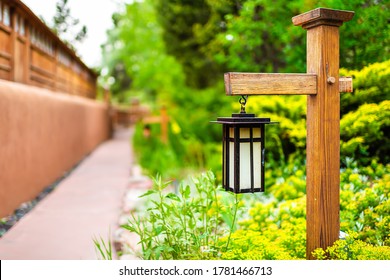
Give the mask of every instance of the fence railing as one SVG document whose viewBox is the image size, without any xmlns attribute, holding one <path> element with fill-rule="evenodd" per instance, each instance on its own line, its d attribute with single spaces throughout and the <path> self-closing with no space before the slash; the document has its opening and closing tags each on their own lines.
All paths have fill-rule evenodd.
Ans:
<svg viewBox="0 0 390 280">
<path fill-rule="evenodd" d="M 96 92 L 96 84 L 97 74 L 87 67 L 74 52 L 63 42 L 24 4 L 19 0 L 0 0 L 0 79 L 3 79 L 45 88 L 52 90 L 91 98 L 95 98 Z"/>
</svg>

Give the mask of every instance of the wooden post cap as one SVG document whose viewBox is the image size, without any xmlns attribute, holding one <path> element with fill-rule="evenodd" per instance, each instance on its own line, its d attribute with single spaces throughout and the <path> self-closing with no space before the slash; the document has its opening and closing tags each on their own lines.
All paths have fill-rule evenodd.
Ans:
<svg viewBox="0 0 390 280">
<path fill-rule="evenodd" d="M 340 26 L 345 22 L 350 21 L 354 15 L 354 11 L 337 10 L 325 8 L 318 8 L 296 16 L 292 18 L 292 21 L 295 26 L 301 26 L 305 29 L 309 29 L 317 26 L 322 25 Z"/>
</svg>

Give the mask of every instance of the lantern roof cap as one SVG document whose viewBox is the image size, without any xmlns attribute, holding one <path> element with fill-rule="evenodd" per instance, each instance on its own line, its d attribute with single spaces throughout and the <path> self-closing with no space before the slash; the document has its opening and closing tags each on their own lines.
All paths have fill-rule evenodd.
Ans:
<svg viewBox="0 0 390 280">
<path fill-rule="evenodd" d="M 219 117 L 218 116 L 217 121 L 212 121 L 213 123 L 228 124 L 233 124 L 237 125 L 242 124 L 272 124 L 277 122 L 271 122 L 270 118 L 261 118 L 255 117 L 255 114 L 245 113 L 234 113 L 233 112 L 232 117 Z"/>
</svg>

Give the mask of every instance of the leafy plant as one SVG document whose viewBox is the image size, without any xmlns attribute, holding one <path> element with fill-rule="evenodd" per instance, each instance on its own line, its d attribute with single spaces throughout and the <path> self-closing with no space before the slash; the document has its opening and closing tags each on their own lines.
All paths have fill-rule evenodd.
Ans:
<svg viewBox="0 0 390 280">
<path fill-rule="evenodd" d="M 377 159 L 381 162 L 390 162 L 390 139 L 387 135 L 390 131 L 390 99 L 377 104 L 367 104 L 361 105 L 357 111 L 348 113 L 342 119 L 340 123 L 341 135 L 341 150 L 343 155 L 354 158 L 364 165 L 369 164 L 373 159 Z"/>
<path fill-rule="evenodd" d="M 234 230 L 235 214 L 238 210 L 238 202 L 232 202 L 232 195 L 218 188 L 215 184 L 215 178 L 212 172 L 208 172 L 192 180 L 193 185 L 183 182 L 179 187 L 177 193 L 168 191 L 170 183 L 163 183 L 160 176 L 155 178 L 153 188 L 144 193 L 141 197 L 148 199 L 146 202 L 148 206 L 146 211 L 137 215 L 133 214 L 131 219 L 122 227 L 137 234 L 140 238 L 140 243 L 142 250 L 141 254 L 143 259 L 202 259 L 215 258 L 223 248 L 217 247 L 219 236 Z M 227 201 L 231 203 L 223 205 L 220 201 Z M 234 204 L 235 210 L 231 213 L 232 204 Z"/>
<path fill-rule="evenodd" d="M 98 238 L 94 238 L 93 241 L 96 249 L 100 255 L 101 259 L 106 260 L 113 260 L 113 254 L 111 242 L 110 238 L 106 243 L 102 237 L 100 237 L 100 241 Z"/>
<path fill-rule="evenodd" d="M 390 247 L 386 246 L 374 246 L 371 244 L 362 241 L 358 239 L 356 233 L 350 233 L 345 240 L 338 240 L 331 246 L 324 250 L 321 248 L 316 249 L 312 255 L 319 260 L 390 260 Z"/>
<path fill-rule="evenodd" d="M 341 174 L 340 208 L 341 230 L 348 232 L 356 232 L 355 237 L 369 244 L 382 246 L 383 245 L 390 246 L 390 202 L 389 198 L 390 190 L 390 165 L 383 165 L 373 161 L 370 166 L 363 168 L 358 166 L 357 162 L 350 161 L 347 168 Z"/>
<path fill-rule="evenodd" d="M 382 101 L 390 99 L 390 60 L 386 60 L 388 61 L 373 63 L 359 70 L 354 70 L 340 69 L 340 75 L 345 76 L 349 76 L 353 78 L 353 85 L 354 91 L 351 93 L 340 95 L 341 114 L 344 115 L 349 112 L 357 110 L 361 105 L 366 104 L 380 103 Z"/>
</svg>

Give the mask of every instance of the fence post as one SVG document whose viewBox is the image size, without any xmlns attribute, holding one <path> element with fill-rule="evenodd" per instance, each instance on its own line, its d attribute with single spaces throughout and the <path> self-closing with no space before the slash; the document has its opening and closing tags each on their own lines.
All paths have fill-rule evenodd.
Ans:
<svg viewBox="0 0 390 280">
<path fill-rule="evenodd" d="M 167 111 L 168 110 L 164 107 L 162 107 L 160 112 L 161 124 L 161 139 L 164 144 L 167 144 L 168 142 L 168 129 L 169 117 Z"/>
</svg>

